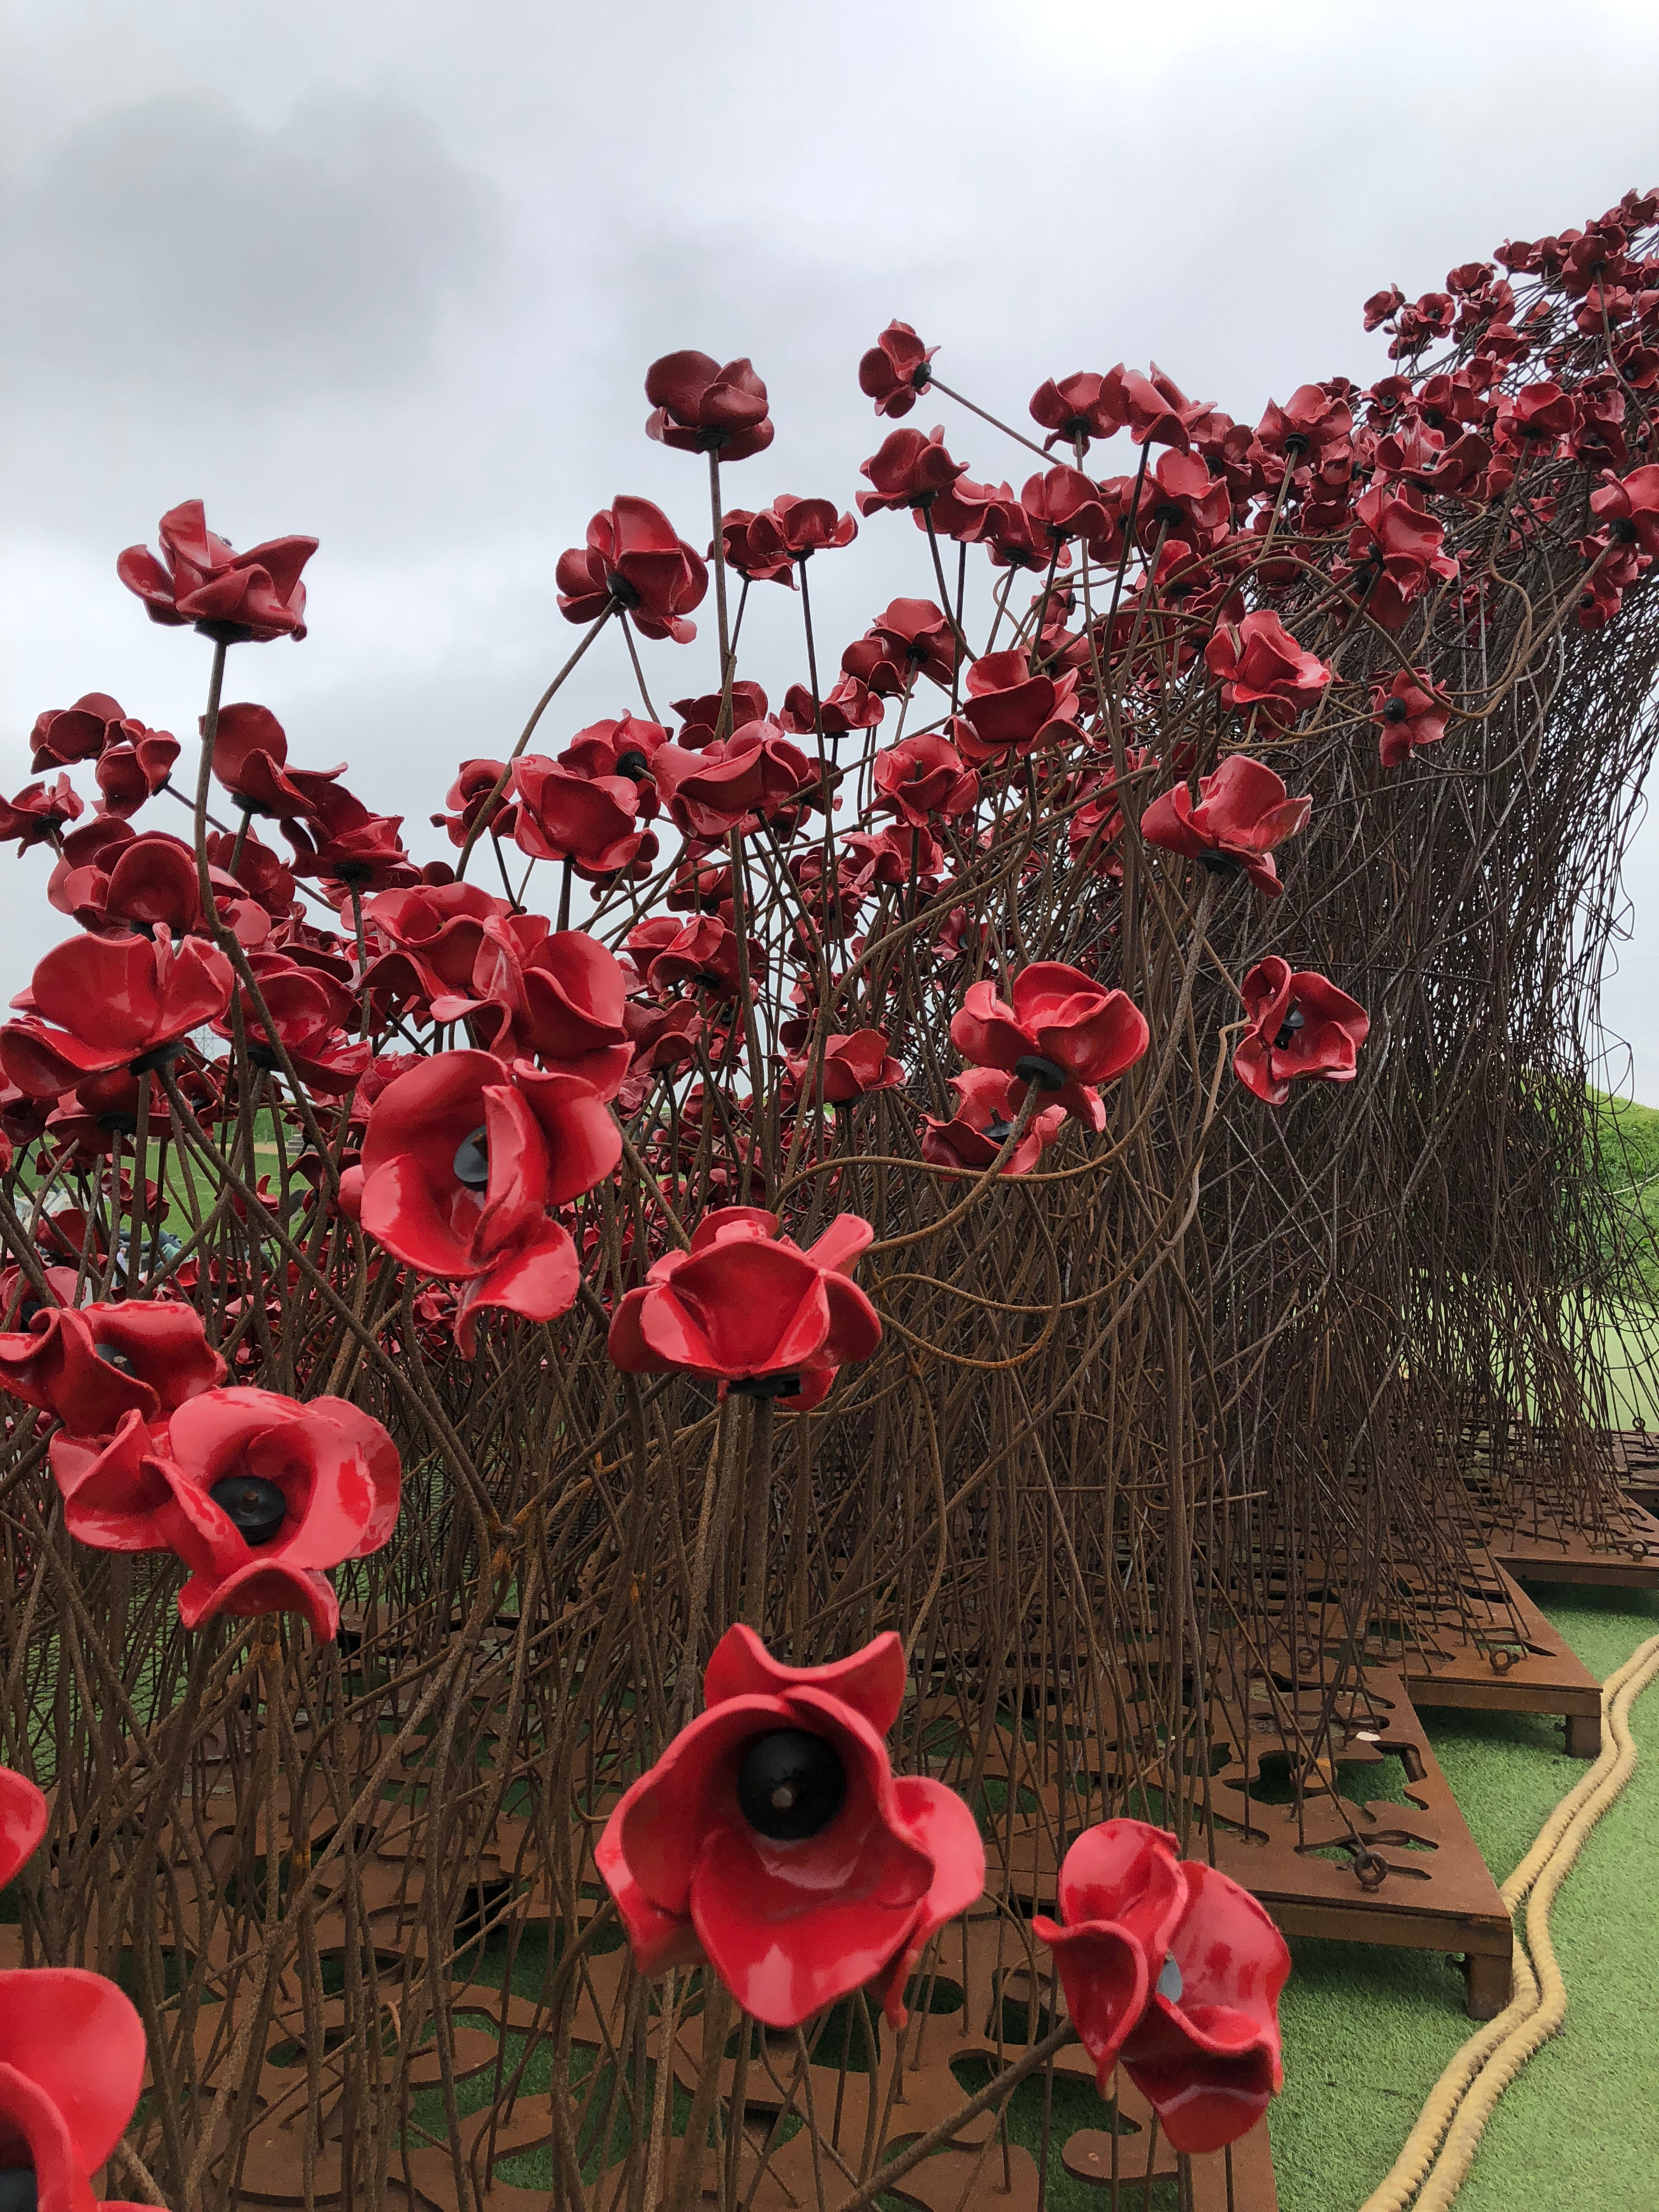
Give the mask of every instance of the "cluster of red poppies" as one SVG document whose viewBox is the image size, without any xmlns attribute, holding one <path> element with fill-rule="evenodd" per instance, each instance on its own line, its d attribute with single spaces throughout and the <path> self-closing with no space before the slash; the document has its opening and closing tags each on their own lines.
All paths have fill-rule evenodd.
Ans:
<svg viewBox="0 0 1659 2212">
<path fill-rule="evenodd" d="M 0 2184 L 9 2204 L 32 2204 L 38 2212 L 142 2212 L 137 2203 L 94 2197 L 91 2181 L 118 2144 L 140 2096 L 146 2065 L 146 2038 L 137 2010 L 115 1982 L 74 1966 L 0 1970 Z M 39 1847 L 48 1825 L 47 1801 L 27 1778 L 0 1767 L 0 1887 L 9 1883 Z"/>
<path fill-rule="evenodd" d="M 705 1962 L 752 2017 L 787 2030 L 878 1977 L 890 2022 L 902 2027 L 906 1982 L 931 1936 L 980 1899 L 987 1866 L 978 1827 L 966 1802 L 936 1780 L 892 1775 L 883 1740 L 896 1719 L 906 1682 L 902 1644 L 890 1632 L 833 1665 L 796 1668 L 776 1662 L 751 1630 L 735 1626 L 716 1647 L 705 1675 L 705 1710 L 625 1793 L 609 1820 L 595 1855 L 644 1972 Z M 1060 1925 L 1038 1915 L 1034 1931 L 1054 1952 L 1071 2016 L 1106 2098 L 1120 2057 L 1180 2151 L 1213 2152 L 1249 2131 L 1283 2082 L 1276 2004 L 1291 1963 L 1285 1942 L 1262 1907 L 1224 1875 L 1178 1857 L 1176 1838 L 1141 1822 L 1120 1819 L 1091 1827 L 1073 1843 L 1059 1874 Z"/>
<path fill-rule="evenodd" d="M 1107 1130 L 1108 1097 L 1153 1049 L 1125 922 L 1148 884 L 1200 939 L 1215 901 L 1252 931 L 1315 807 L 1276 768 L 1347 728 L 1368 733 L 1349 766 L 1382 793 L 1480 706 L 1436 675 L 1449 646 L 1466 674 L 1516 568 L 1547 546 L 1565 596 L 1540 618 L 1605 624 L 1659 558 L 1659 469 L 1647 416 L 1659 379 L 1659 195 L 1632 193 L 1595 223 L 1451 271 L 1445 293 L 1375 297 L 1396 368 L 1368 388 L 1331 377 L 1241 424 L 1152 367 L 1050 378 L 1030 400 L 1041 466 L 1022 485 L 973 479 L 937 429 L 896 426 L 863 465 L 859 516 L 911 515 L 927 593 L 896 599 L 822 672 L 811 619 L 811 562 L 852 546 L 860 524 L 827 497 L 726 507 L 720 472 L 771 446 L 769 396 L 751 363 L 678 352 L 648 371 L 649 435 L 707 464 L 714 534 L 701 553 L 652 502 L 619 496 L 557 562 L 558 605 L 585 633 L 512 756 L 463 760 L 439 812 L 453 859 L 420 863 L 334 769 L 298 767 L 269 708 L 222 696 L 231 649 L 305 634 L 307 537 L 234 551 L 188 501 L 116 565 L 155 622 L 198 629 L 215 649 L 198 762 L 175 788 L 179 744 L 96 691 L 37 720 L 32 783 L 0 811 L 20 849 L 51 848 L 46 896 L 81 932 L 41 960 L 0 1035 L 0 1160 L 6 1188 L 0 1380 L 45 1422 L 68 1527 L 84 1543 L 179 1556 L 185 1620 L 289 1610 L 333 1632 L 332 1569 L 385 1543 L 398 1512 L 399 1462 L 384 1430 L 343 1402 L 261 1388 L 295 1304 L 349 1330 L 382 1363 L 474 1356 L 492 1315 L 547 1324 L 581 1303 L 623 1374 L 690 1375 L 805 1413 L 878 1346 L 882 1322 L 852 1274 L 873 1231 L 803 1172 L 863 1148 L 965 1202 Z M 929 1784 L 891 1781 L 879 1745 L 890 1658 L 810 1681 L 747 1645 L 722 1647 L 705 1715 L 618 1809 L 605 1857 L 643 1958 L 702 1952 L 762 2017 L 787 2021 L 913 1950 L 963 1899 L 971 1830 Z M 1058 1956 L 1108 1961 L 1073 2002 L 1179 2119 L 1194 2048 L 1237 2065 L 1241 2112 L 1276 2078 L 1260 2027 L 1277 1954 L 1240 1936 L 1254 1994 L 1203 1997 L 1246 2026 L 1194 2026 L 1217 1886 L 1116 1828 L 1079 1844 Z M 873 1885 L 834 1937 L 758 1945 L 763 1896 L 797 1929 L 799 1867 L 739 1829 L 748 1741 L 760 1728 L 836 1747 L 839 1836 Z M 1245 967 L 1236 1075 L 1267 1107 L 1357 1075 L 1368 1013 L 1329 979 L 1272 953 Z M 532 750 L 568 672 L 607 628 L 624 645 L 641 705 Z M 799 594 L 806 668 L 777 708 L 737 663 L 748 594 L 771 582 Z M 938 392 L 937 349 L 895 321 L 862 358 L 858 381 L 886 419 Z M 657 718 L 637 644 L 690 644 L 713 583 L 718 656 L 709 685 Z M 1083 905 L 1100 918 L 1060 962 L 1025 921 Z M 969 642 L 969 562 L 991 592 L 983 649 Z M 163 797 L 188 810 L 183 835 L 133 823 Z M 1122 436 L 1132 467 L 1092 475 L 1091 447 Z M 261 1120 L 275 1132 L 276 1173 L 255 1176 Z M 70 771 L 85 766 L 100 793 L 89 819 Z"/>
</svg>

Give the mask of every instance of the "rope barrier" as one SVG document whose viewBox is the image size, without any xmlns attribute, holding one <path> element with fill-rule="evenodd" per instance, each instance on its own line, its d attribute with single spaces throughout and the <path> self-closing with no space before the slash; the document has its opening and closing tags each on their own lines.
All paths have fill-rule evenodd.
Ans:
<svg viewBox="0 0 1659 2212">
<path fill-rule="evenodd" d="M 1626 1788 L 1638 1759 L 1629 1721 L 1635 1700 L 1659 1675 L 1659 1635 L 1647 1640 L 1602 1686 L 1604 1744 L 1598 1759 L 1552 1812 L 1532 1846 L 1499 1892 L 1512 1917 L 1526 1903 L 1526 1944 L 1516 1931 L 1513 1947 L 1514 1997 L 1507 2009 L 1465 2043 L 1443 2070 L 1392 2169 L 1361 2207 L 1361 2212 L 1403 2212 L 1415 2197 L 1415 2212 L 1445 2212 L 1466 2179 L 1482 2132 L 1498 2099 L 1530 2057 L 1559 2030 L 1566 2014 L 1567 1990 L 1550 1940 L 1549 1918 L 1557 1893 L 1596 1822 Z"/>
</svg>

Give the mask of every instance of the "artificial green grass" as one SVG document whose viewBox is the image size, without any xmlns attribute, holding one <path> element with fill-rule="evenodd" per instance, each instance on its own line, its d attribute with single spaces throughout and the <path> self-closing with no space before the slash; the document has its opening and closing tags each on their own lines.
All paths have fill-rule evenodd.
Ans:
<svg viewBox="0 0 1659 2212">
<path fill-rule="evenodd" d="M 1552 1916 L 1553 1937 L 1569 1994 L 1565 2029 L 1522 2069 L 1493 2113 L 1458 2202 L 1461 2212 L 1546 2212 L 1577 2203 L 1593 2212 L 1659 2212 L 1659 2011 L 1652 1998 L 1659 1947 L 1659 1689 L 1636 1705 L 1637 1768 L 1622 1796 L 1598 1825 L 1571 1872 Z M 1445 2063 L 1474 2028 L 1463 2013 L 1462 1974 L 1437 1955 L 1302 1940 L 1291 1942 L 1295 1968 L 1281 2003 L 1286 2088 L 1270 2120 L 1281 2212 L 1354 2212 L 1388 2170 Z M 1584 1773 L 1583 1763 L 1565 1758 L 1556 1723 L 1536 1717 L 1442 1713 L 1425 1717 L 1432 1745 L 1493 1873 L 1501 1881 L 1524 1854 L 1551 1809 Z M 1659 1594 L 1563 1588 L 1534 1595 L 1584 1662 L 1603 1679 L 1659 1629 Z"/>
</svg>

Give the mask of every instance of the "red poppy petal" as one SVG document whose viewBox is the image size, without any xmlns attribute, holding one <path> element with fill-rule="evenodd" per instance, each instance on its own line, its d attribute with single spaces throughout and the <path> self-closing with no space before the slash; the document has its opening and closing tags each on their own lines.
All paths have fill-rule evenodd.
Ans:
<svg viewBox="0 0 1659 2212">
<path fill-rule="evenodd" d="M 774 1659 L 752 1627 L 739 1624 L 728 1630 L 712 1653 L 703 1678 L 707 1709 L 732 1698 L 751 1694 L 777 1696 L 804 1687 L 816 1688 L 859 1712 L 878 1735 L 884 1735 L 896 1720 L 904 1692 L 906 1670 L 902 1639 L 890 1630 L 859 1651 L 842 1660 L 815 1667 L 791 1667 Z"/>
<path fill-rule="evenodd" d="M 9 1882 L 35 1850 L 45 1834 L 49 1808 L 44 1795 L 24 1776 L 0 1767 L 0 1887 Z"/>
<path fill-rule="evenodd" d="M 139 2095 L 146 2060 L 145 2034 L 136 2008 L 112 1980 L 76 1967 L 0 1971 L 0 2066 L 14 2069 L 52 2100 L 67 2130 L 75 2170 L 88 2177 L 106 2159 L 128 2123 Z"/>
</svg>

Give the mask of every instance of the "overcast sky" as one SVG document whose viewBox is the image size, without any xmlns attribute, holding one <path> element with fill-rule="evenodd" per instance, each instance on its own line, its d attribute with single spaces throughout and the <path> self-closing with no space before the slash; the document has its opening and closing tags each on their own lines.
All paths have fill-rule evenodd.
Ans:
<svg viewBox="0 0 1659 2212">
<path fill-rule="evenodd" d="M 1188 391 L 1248 419 L 1306 380 L 1382 373 L 1383 341 L 1360 334 L 1359 302 L 1392 279 L 1414 295 L 1506 236 L 1559 229 L 1659 179 L 1659 10 L 1650 0 L 1276 5 L 1191 0 L 1179 10 L 1108 0 L 729 0 L 572 6 L 564 0 L 294 0 L 252 9 L 210 0 L 0 3 L 0 793 L 22 786 L 33 716 L 94 688 L 188 740 L 201 706 L 209 649 L 190 634 L 154 628 L 114 578 L 114 556 L 190 495 L 236 545 L 294 531 L 316 534 L 307 641 L 237 649 L 228 691 L 273 707 L 301 765 L 351 764 L 350 785 L 378 810 L 402 813 L 418 855 L 446 849 L 425 824 L 462 756 L 504 752 L 576 634 L 556 615 L 552 569 L 595 509 L 623 491 L 657 499 L 700 546 L 708 533 L 702 465 L 644 439 L 644 367 L 678 347 L 752 356 L 771 390 L 776 443 L 728 472 L 727 504 L 762 507 L 781 490 L 850 497 L 881 433 L 854 380 L 858 355 L 894 314 L 937 343 L 945 379 L 1017 422 L 1043 377 L 1155 358 Z M 1659 1104 L 1659 822 L 1643 834 L 1627 878 L 1635 932 L 1606 994 L 1610 1023 L 1633 1046 L 1636 1094 Z M 908 520 L 884 516 L 812 573 L 825 660 L 896 591 L 930 589 Z M 69 927 L 45 904 L 46 854 L 0 861 L 1 997 Z M 548 750 L 595 716 L 638 703 L 624 656 L 599 647 L 556 707 Z M 945 401 L 921 404 L 975 477 L 1021 480 L 1031 461 Z M 774 693 L 804 673 L 789 595 L 767 588 L 749 632 Z M 658 707 L 712 681 L 713 599 L 695 647 L 642 647 Z"/>
</svg>

